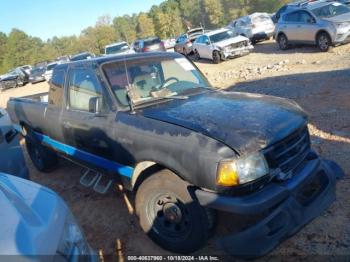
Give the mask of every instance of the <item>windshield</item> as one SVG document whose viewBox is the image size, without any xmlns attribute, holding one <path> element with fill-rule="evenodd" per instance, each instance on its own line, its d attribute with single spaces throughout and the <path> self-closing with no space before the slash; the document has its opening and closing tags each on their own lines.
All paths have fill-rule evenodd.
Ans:
<svg viewBox="0 0 350 262">
<path fill-rule="evenodd" d="M 202 74 L 185 58 L 171 58 L 167 57 L 157 58 L 146 58 L 133 61 L 127 61 L 125 66 L 123 61 L 108 63 L 103 66 L 103 70 L 112 88 L 113 93 L 119 102 L 124 106 L 129 106 L 127 92 L 134 105 L 177 96 L 184 96 L 192 92 L 196 92 L 197 90 L 209 87 L 210 85 Z M 129 93 L 127 91 L 128 87 Z"/>
<path fill-rule="evenodd" d="M 318 8 L 312 10 L 312 11 L 314 14 L 316 16 L 320 18 L 328 18 L 341 15 L 345 13 L 346 13 L 350 12 L 350 8 L 346 6 L 339 3 L 331 3 L 331 4 Z"/>
<path fill-rule="evenodd" d="M 129 46 L 125 43 L 117 45 L 113 46 L 107 47 L 106 48 L 105 54 L 114 54 L 122 52 L 129 49 Z"/>
<path fill-rule="evenodd" d="M 234 31 L 228 30 L 223 32 L 222 32 L 209 36 L 212 43 L 216 43 L 224 40 L 229 39 L 235 36 L 233 32 Z"/>
</svg>

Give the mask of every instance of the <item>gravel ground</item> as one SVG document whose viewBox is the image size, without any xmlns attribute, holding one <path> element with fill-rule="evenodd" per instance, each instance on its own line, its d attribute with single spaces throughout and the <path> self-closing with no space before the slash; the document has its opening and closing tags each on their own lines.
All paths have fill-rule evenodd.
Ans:
<svg viewBox="0 0 350 262">
<path fill-rule="evenodd" d="M 253 54 L 216 65 L 204 60 L 196 61 L 197 65 L 215 86 L 235 91 L 259 93 L 284 97 L 296 100 L 308 113 L 310 117 L 309 127 L 314 148 L 324 157 L 337 161 L 345 169 L 346 177 L 337 184 L 337 201 L 326 211 L 291 238 L 286 240 L 267 257 L 261 259 L 282 258 L 325 260 L 343 260 L 350 255 L 350 201 L 348 194 L 350 187 L 350 157 L 350 45 L 339 46 L 327 53 L 319 53 L 314 47 L 300 47 L 283 52 L 278 50 L 274 42 L 265 42 L 257 45 Z M 171 254 L 151 242 L 140 229 L 132 206 L 133 196 L 117 185 L 108 194 L 103 196 L 79 185 L 80 167 L 62 160 L 57 170 L 49 174 L 43 174 L 35 170 L 27 155 L 26 156 L 32 179 L 55 190 L 65 199 L 82 226 L 91 245 L 106 260 L 110 259 L 109 254 L 122 261 L 129 255 L 164 255 Z M 47 83 L 40 83 L 0 93 L 0 106 L 5 107 L 8 97 L 27 95 L 47 91 Z M 225 231 L 225 225 L 232 224 L 232 219 L 225 214 L 221 214 L 216 235 L 208 241 L 208 245 L 195 254 L 206 254 L 219 255 L 223 258 L 228 259 L 215 245 L 215 236 Z"/>
</svg>

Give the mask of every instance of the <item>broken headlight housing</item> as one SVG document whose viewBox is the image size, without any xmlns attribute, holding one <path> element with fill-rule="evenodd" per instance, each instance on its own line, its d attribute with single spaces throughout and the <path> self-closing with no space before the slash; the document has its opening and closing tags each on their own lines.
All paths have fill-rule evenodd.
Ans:
<svg viewBox="0 0 350 262">
<path fill-rule="evenodd" d="M 225 160 L 221 161 L 218 166 L 217 173 L 217 185 L 224 186 L 236 186 L 244 184 L 258 179 L 268 174 L 269 170 L 268 165 L 265 158 L 263 154 L 258 152 L 253 154 L 252 154 L 245 157 L 241 157 L 237 159 Z"/>
</svg>

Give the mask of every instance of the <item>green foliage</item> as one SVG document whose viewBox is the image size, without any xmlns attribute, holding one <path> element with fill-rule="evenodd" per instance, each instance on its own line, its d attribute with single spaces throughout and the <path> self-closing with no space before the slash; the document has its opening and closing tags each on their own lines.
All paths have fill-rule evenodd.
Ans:
<svg viewBox="0 0 350 262">
<path fill-rule="evenodd" d="M 154 5 L 148 13 L 142 13 L 130 15 L 119 16 L 112 18 L 107 15 L 99 17 L 95 25 L 84 29 L 79 36 L 74 36 L 54 37 L 44 42 L 38 38 L 29 36 L 24 32 L 15 28 L 7 35 L 0 32 L 0 74 L 4 73 L 14 67 L 26 64 L 33 64 L 44 61 L 49 61 L 64 55 L 70 55 L 85 51 L 89 51 L 99 55 L 103 51 L 104 46 L 111 43 L 119 41 L 126 41 L 130 43 L 136 39 L 153 36 L 158 36 L 163 39 L 171 37 L 175 37 L 184 32 L 188 28 L 193 28 L 202 25 L 209 29 L 224 26 L 234 19 L 240 16 L 255 12 L 274 12 L 289 0 L 166 0 L 158 6 Z"/>
<path fill-rule="evenodd" d="M 155 35 L 155 30 L 153 20 L 145 13 L 140 13 L 137 18 L 137 34 L 138 38 L 143 38 L 150 37 Z"/>
</svg>

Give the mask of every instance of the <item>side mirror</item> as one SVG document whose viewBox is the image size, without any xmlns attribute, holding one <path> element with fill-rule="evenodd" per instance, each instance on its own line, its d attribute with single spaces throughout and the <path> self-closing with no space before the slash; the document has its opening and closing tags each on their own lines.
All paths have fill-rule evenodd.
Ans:
<svg viewBox="0 0 350 262">
<path fill-rule="evenodd" d="M 210 45 L 210 42 L 208 41 L 204 43 L 206 43 L 206 45 Z"/>
<path fill-rule="evenodd" d="M 91 97 L 89 100 L 89 111 L 90 113 L 94 113 L 96 115 L 101 115 L 102 103 L 102 97 Z"/>
</svg>

